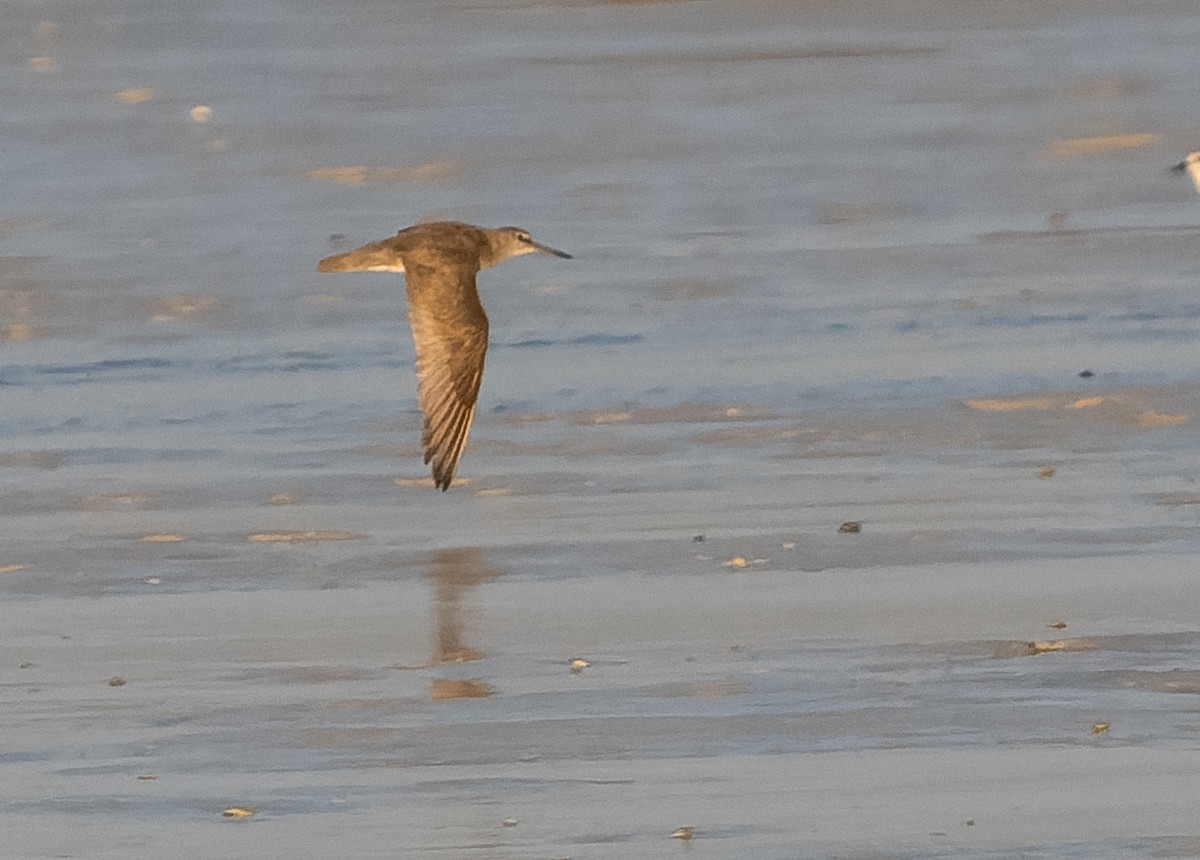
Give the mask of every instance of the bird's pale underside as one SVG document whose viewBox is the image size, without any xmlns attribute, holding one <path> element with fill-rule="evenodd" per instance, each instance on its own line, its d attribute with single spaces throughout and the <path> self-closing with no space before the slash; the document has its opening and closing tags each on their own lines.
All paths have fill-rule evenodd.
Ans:
<svg viewBox="0 0 1200 860">
<path fill-rule="evenodd" d="M 1172 171 L 1179 173 L 1187 173 L 1192 180 L 1198 192 L 1200 192 L 1200 150 L 1189 153 L 1183 161 L 1173 166 Z"/>
<path fill-rule="evenodd" d="M 459 222 L 434 222 L 415 225 L 390 238 L 319 260 L 319 272 L 375 271 L 405 273 L 409 314 L 417 357 L 418 401 L 424 415 L 423 442 L 425 463 L 431 464 L 434 484 L 444 491 L 450 486 L 470 431 L 483 372 L 488 342 L 488 319 L 477 294 L 476 273 L 513 257 L 537 251 L 569 259 L 571 255 L 535 242 L 527 231 L 516 227 L 483 228 Z"/>
</svg>

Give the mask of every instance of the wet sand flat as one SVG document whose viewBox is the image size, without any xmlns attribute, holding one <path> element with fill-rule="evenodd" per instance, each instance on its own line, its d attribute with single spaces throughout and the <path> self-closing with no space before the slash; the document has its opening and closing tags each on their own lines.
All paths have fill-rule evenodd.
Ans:
<svg viewBox="0 0 1200 860">
<path fill-rule="evenodd" d="M 44 599 L 5 603 L 3 621 L 9 652 L 31 659 L 8 679 L 7 772 L 15 792 L 3 815 L 14 857 L 78 851 L 78 833 L 90 833 L 88 855 L 152 851 L 165 842 L 211 856 L 284 856 L 361 844 L 368 856 L 395 851 L 521 856 L 547 853 L 668 856 L 671 829 L 689 823 L 699 844 L 784 856 L 886 850 L 895 854 L 982 856 L 1013 850 L 1086 850 L 1121 855 L 1144 844 L 1168 857 L 1190 818 L 1196 684 L 1179 669 L 1200 646 L 1188 602 L 1195 557 L 1145 556 L 1132 589 L 1127 558 L 1039 563 L 1016 575 L 1008 564 L 879 568 L 836 575 L 762 571 L 705 577 L 603 572 L 558 582 L 480 570 L 481 555 L 460 553 L 432 561 L 443 577 L 341 588 Z M 1109 631 L 1078 652 L 1024 655 L 1011 634 L 1045 635 L 1034 620 L 1070 606 L 1073 629 Z M 485 697 L 432 701 L 431 687 L 450 679 L 471 679 L 491 690 Z M 447 641 L 448 627 L 478 654 L 467 662 L 440 659 L 429 643 Z M 219 817 L 233 803 L 257 810 L 246 834 Z M 590 666 L 572 674 L 567 655 L 587 655 Z M 1089 729 L 1101 717 L 1112 725 L 1102 736 Z M 529 625 L 531 605 L 546 622 Z"/>
<path fill-rule="evenodd" d="M 1168 168 L 1196 146 L 1200 13 L 1192 2 L 709 2 L 306 3 L 279 10 L 233 2 L 138 9 L 104 1 L 7 6 L 2 46 L 5 190 L 0 246 L 0 858 L 343 857 L 1200 857 L 1194 786 L 1198 768 L 1200 427 L 1200 197 Z M 420 416 L 400 277 L 318 275 L 316 261 L 428 217 L 522 226 L 576 258 L 551 267 L 514 261 L 480 279 L 493 340 L 475 423 L 455 487 L 438 494 L 420 460 Z"/>
</svg>

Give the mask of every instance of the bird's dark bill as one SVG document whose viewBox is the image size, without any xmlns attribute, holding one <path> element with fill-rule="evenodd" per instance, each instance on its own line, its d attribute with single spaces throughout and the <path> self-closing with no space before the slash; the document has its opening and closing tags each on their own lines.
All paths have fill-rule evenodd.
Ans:
<svg viewBox="0 0 1200 860">
<path fill-rule="evenodd" d="M 530 244 L 539 251 L 545 253 L 557 256 L 566 259 L 573 259 L 572 255 L 563 251 L 551 247 L 531 240 Z"/>
</svg>

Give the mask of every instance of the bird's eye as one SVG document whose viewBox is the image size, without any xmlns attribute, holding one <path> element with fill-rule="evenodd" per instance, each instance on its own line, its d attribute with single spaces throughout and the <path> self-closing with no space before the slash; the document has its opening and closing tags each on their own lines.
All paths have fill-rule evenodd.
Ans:
<svg viewBox="0 0 1200 860">
<path fill-rule="evenodd" d="M 522 232 L 517 234 L 518 241 L 527 242 L 527 243 L 532 241 L 530 234 Z"/>
</svg>

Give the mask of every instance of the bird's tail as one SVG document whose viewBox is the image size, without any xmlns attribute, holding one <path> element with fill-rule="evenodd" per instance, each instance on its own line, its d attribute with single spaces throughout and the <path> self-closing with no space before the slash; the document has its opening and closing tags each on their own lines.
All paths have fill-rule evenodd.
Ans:
<svg viewBox="0 0 1200 860">
<path fill-rule="evenodd" d="M 326 272 L 353 271 L 358 267 L 353 264 L 352 258 L 356 252 L 351 251 L 331 256 L 321 259 L 318 263 L 318 272 Z"/>
<path fill-rule="evenodd" d="M 318 262 L 318 271 L 324 272 L 372 271 L 404 273 L 403 261 L 387 240 L 378 242 L 373 242 L 350 251 L 324 258 Z"/>
</svg>

